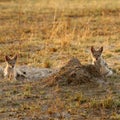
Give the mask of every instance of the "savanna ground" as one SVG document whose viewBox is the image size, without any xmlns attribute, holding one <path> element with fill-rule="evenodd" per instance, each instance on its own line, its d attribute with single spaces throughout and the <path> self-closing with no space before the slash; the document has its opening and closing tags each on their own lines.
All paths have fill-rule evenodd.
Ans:
<svg viewBox="0 0 120 120">
<path fill-rule="evenodd" d="M 87 64 L 91 62 L 90 51 L 90 46 L 93 45 L 97 47 L 104 46 L 104 51 L 103 55 L 106 60 L 114 72 L 113 76 L 107 79 L 110 83 L 110 85 L 97 86 L 89 84 L 72 86 L 73 85 L 64 86 L 44 87 L 40 81 L 31 82 L 2 80 L 2 78 L 0 82 L 0 119 L 7 120 L 20 120 L 18 119 L 27 120 L 38 120 L 36 119 L 43 120 L 62 120 L 60 119 L 67 120 L 120 120 L 120 41 L 120 0 L 74 0 L 18 0 L 0 0 L 0 60 L 1 64 L 5 61 L 3 57 L 7 54 L 10 55 L 18 54 L 19 58 L 18 60 L 18 64 L 21 65 L 25 64 L 31 66 L 54 68 L 58 68 L 65 64 L 72 56 L 76 57 L 80 60 L 82 64 Z"/>
</svg>

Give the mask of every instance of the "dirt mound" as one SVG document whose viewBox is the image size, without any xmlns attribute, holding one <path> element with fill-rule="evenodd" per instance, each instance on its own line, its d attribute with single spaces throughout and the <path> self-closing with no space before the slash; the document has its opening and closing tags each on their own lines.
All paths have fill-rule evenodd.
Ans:
<svg viewBox="0 0 120 120">
<path fill-rule="evenodd" d="M 54 85 L 58 84 L 61 85 L 75 84 L 79 84 L 93 82 L 98 82 L 96 81 L 101 80 L 102 77 L 99 72 L 94 65 L 82 65 L 78 59 L 76 58 L 72 58 L 66 65 L 61 68 L 59 72 L 54 74 L 45 80 L 46 83 L 48 83 L 46 84 L 51 86 Z"/>
<path fill-rule="evenodd" d="M 35 81 L 36 80 L 40 80 L 49 76 L 52 74 L 53 74 L 57 71 L 52 69 L 46 68 L 40 68 L 25 66 L 26 65 L 22 66 L 19 66 L 17 69 L 23 73 L 23 75 L 24 73 L 26 77 L 23 76 L 18 74 L 16 79 L 18 80 L 22 80 L 26 79 L 31 81 L 34 80 Z"/>
</svg>

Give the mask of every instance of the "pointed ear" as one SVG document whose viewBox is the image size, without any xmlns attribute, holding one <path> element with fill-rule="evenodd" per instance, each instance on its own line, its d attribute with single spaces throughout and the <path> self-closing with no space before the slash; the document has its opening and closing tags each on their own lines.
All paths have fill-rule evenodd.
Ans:
<svg viewBox="0 0 120 120">
<path fill-rule="evenodd" d="M 102 54 L 103 51 L 103 45 L 99 50 Z"/>
<path fill-rule="evenodd" d="M 17 59 L 17 56 L 16 54 L 13 58 L 16 62 Z"/>
<path fill-rule="evenodd" d="M 6 61 L 9 61 L 10 60 L 9 56 L 6 55 L 5 58 Z"/>
<path fill-rule="evenodd" d="M 93 46 L 91 46 L 91 52 L 93 53 L 95 50 Z"/>
</svg>

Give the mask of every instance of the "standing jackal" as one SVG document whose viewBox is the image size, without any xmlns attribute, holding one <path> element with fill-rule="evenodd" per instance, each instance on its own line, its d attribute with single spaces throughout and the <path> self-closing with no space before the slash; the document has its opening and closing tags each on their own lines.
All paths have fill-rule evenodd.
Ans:
<svg viewBox="0 0 120 120">
<path fill-rule="evenodd" d="M 95 65 L 101 74 L 101 75 L 106 76 L 110 76 L 114 73 L 112 71 L 108 66 L 108 65 L 105 61 L 102 56 L 103 48 L 104 47 L 102 47 L 97 50 L 96 51 L 92 45 L 91 49 L 92 57 L 92 64 Z"/>
<path fill-rule="evenodd" d="M 6 65 L 6 66 L 4 70 L 4 77 L 8 77 L 10 80 L 15 78 L 15 67 L 17 59 L 17 55 L 15 55 L 15 56 L 11 58 L 12 57 L 6 56 L 5 55 Z"/>
</svg>

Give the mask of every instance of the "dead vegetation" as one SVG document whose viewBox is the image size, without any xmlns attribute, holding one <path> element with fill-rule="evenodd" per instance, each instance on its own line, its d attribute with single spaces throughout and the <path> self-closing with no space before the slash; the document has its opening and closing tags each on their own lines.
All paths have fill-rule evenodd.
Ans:
<svg viewBox="0 0 120 120">
<path fill-rule="evenodd" d="M 37 120 L 35 119 L 46 120 L 52 119 L 85 120 L 120 120 L 120 101 L 119 103 L 120 95 L 120 65 L 119 56 L 120 46 L 119 42 L 120 36 L 120 1 L 110 0 L 90 0 L 92 1 L 84 0 L 59 0 L 28 0 L 30 1 L 22 0 L 19 1 L 15 0 L 1 0 L 0 3 L 0 58 L 1 65 L 4 61 L 4 55 L 13 55 L 17 53 L 19 57 L 18 62 L 19 65 L 26 65 L 30 67 L 38 67 L 61 68 L 60 72 L 44 80 L 34 81 L 12 81 L 0 79 L 0 118 L 12 120 L 15 119 L 30 119 Z M 105 83 L 110 83 L 108 84 L 99 84 L 99 78 L 101 81 L 101 78 L 93 66 L 85 66 L 91 63 L 90 50 L 91 45 L 96 46 L 104 46 L 105 49 L 103 54 L 105 59 L 114 72 L 113 76 L 106 79 Z M 98 81 L 98 84 L 93 84 L 94 81 Z M 70 61 L 71 57 L 77 58 Z M 64 65 L 69 61 L 67 65 Z M 94 72 L 94 74 L 90 75 Z M 47 82 L 47 86 L 45 86 Z"/>
</svg>

